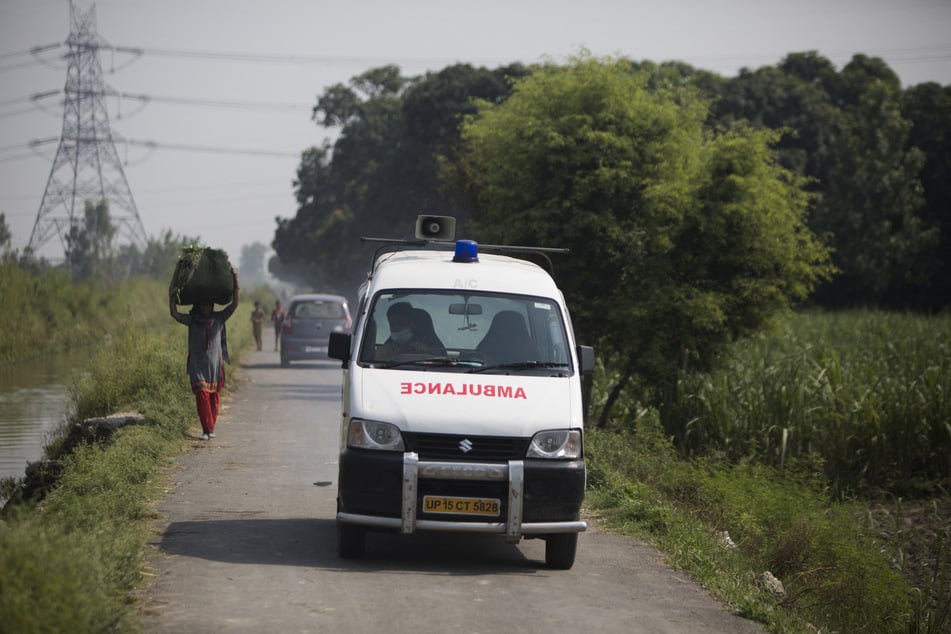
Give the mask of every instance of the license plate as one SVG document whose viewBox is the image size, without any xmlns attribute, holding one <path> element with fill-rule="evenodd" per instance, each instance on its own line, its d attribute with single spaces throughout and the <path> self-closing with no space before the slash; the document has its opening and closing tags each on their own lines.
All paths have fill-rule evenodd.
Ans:
<svg viewBox="0 0 951 634">
<path fill-rule="evenodd" d="M 492 516 L 498 516 L 500 512 L 500 499 L 457 497 L 423 496 L 423 511 L 427 513 L 458 514 Z"/>
<path fill-rule="evenodd" d="M 328 348 L 322 347 L 306 346 L 304 350 L 307 353 L 326 353 Z"/>
</svg>

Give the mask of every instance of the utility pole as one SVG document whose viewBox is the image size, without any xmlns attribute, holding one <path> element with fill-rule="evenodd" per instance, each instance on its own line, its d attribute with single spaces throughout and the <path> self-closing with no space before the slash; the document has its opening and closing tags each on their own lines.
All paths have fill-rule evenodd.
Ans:
<svg viewBox="0 0 951 634">
<path fill-rule="evenodd" d="M 61 136 L 28 246 L 35 252 L 57 234 L 63 246 L 64 254 L 68 252 L 67 237 L 74 226 L 82 226 L 86 201 L 96 205 L 103 201 L 108 203 L 110 220 L 115 224 L 117 238 L 142 246 L 146 243 L 146 234 L 116 150 L 105 102 L 106 95 L 115 93 L 103 83 L 99 50 L 111 46 L 96 33 L 95 5 L 83 12 L 70 1 L 71 30 L 67 41 L 67 76 L 64 91 L 64 108 Z"/>
</svg>

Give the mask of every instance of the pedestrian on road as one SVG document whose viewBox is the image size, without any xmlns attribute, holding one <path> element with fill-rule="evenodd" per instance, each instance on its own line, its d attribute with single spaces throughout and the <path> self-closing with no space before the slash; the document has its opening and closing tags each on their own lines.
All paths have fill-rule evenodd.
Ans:
<svg viewBox="0 0 951 634">
<path fill-rule="evenodd" d="M 220 406 L 220 393 L 225 381 L 224 361 L 228 360 L 225 323 L 233 314 L 239 303 L 239 288 L 236 270 L 232 266 L 231 271 L 234 283 L 233 301 L 223 310 L 214 312 L 214 305 L 211 301 L 195 304 L 189 313 L 181 313 L 177 310 L 174 297 L 170 291 L 169 307 L 172 318 L 188 327 L 188 349 L 187 370 L 195 397 L 199 419 L 202 427 L 202 440 L 215 437 L 215 428 Z"/>
<path fill-rule="evenodd" d="M 262 345 L 263 325 L 266 315 L 260 301 L 254 301 L 254 309 L 251 315 L 252 329 L 258 352 L 262 350 Z"/>
<path fill-rule="evenodd" d="M 275 301 L 275 307 L 271 313 L 271 319 L 274 329 L 275 338 L 274 343 L 274 350 L 279 351 L 280 335 L 286 313 L 279 299 Z"/>
</svg>

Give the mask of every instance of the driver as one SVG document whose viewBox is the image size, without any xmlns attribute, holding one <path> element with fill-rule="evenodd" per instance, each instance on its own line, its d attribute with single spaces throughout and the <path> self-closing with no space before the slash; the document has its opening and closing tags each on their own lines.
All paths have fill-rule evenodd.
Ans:
<svg viewBox="0 0 951 634">
<path fill-rule="evenodd" d="M 397 302 L 387 309 L 387 319 L 390 330 L 390 336 L 381 346 L 377 355 L 379 360 L 392 360 L 404 353 L 429 354 L 437 354 L 441 352 L 428 344 L 414 332 L 413 323 L 414 308 L 407 302 Z"/>
</svg>

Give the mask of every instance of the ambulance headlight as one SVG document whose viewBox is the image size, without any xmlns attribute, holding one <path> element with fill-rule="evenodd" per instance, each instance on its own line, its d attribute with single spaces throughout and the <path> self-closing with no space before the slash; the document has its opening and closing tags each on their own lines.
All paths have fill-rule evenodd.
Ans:
<svg viewBox="0 0 951 634">
<path fill-rule="evenodd" d="M 547 430 L 536 433 L 532 439 L 526 455 L 529 458 L 556 459 L 580 459 L 582 451 L 582 438 L 580 430 L 573 429 L 571 430 Z"/>
<path fill-rule="evenodd" d="M 390 451 L 404 451 L 404 444 L 399 428 L 390 423 L 352 419 L 349 424 L 347 446 L 353 448 L 357 448 Z"/>
</svg>

